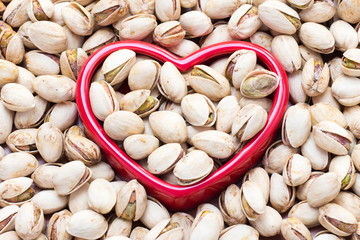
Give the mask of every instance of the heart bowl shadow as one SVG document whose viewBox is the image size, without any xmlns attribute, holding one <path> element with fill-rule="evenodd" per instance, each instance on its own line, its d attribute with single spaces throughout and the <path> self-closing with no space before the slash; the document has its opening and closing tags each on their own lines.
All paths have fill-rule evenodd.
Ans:
<svg viewBox="0 0 360 240">
<path fill-rule="evenodd" d="M 202 49 L 184 58 L 180 58 L 155 45 L 137 41 L 120 41 L 105 46 L 91 55 L 83 66 L 77 80 L 76 99 L 80 116 L 87 134 L 98 144 L 102 151 L 103 156 L 123 180 L 137 179 L 145 187 L 147 192 L 160 201 L 168 208 L 175 211 L 186 211 L 192 209 L 198 205 L 215 197 L 230 184 L 237 182 L 244 173 L 256 164 L 274 138 L 287 106 L 289 93 L 289 88 L 286 74 L 278 60 L 267 50 L 257 45 L 246 42 L 236 41 L 219 43 Z M 198 183 L 188 186 L 179 186 L 170 184 L 153 175 L 133 160 L 108 137 L 100 123 L 96 118 L 91 108 L 89 94 L 89 89 L 92 78 L 97 67 L 112 53 L 121 49 L 129 49 L 139 54 L 145 55 L 161 62 L 171 61 L 181 72 L 185 72 L 195 65 L 227 55 L 242 49 L 254 51 L 260 63 L 277 74 L 280 78 L 279 86 L 273 95 L 273 104 L 269 113 L 267 122 L 264 128 L 243 147 L 236 155 L 220 168 Z"/>
</svg>

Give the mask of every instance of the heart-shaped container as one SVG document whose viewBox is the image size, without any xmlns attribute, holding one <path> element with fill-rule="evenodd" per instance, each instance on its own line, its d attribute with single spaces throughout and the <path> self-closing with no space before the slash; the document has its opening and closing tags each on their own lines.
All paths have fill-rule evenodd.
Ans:
<svg viewBox="0 0 360 240">
<path fill-rule="evenodd" d="M 287 77 L 280 63 L 265 49 L 259 46 L 246 42 L 242 42 L 238 41 L 221 43 L 204 48 L 192 54 L 185 58 L 179 58 L 163 49 L 157 46 L 148 43 L 135 41 L 121 41 L 105 46 L 90 56 L 82 68 L 77 81 L 76 99 L 80 116 L 87 133 L 101 148 L 105 158 L 123 180 L 136 179 L 145 186 L 148 193 L 160 201 L 169 208 L 176 211 L 184 211 L 192 209 L 199 204 L 212 199 L 229 185 L 238 181 L 243 174 L 257 163 L 259 159 L 273 139 L 275 133 L 286 109 L 289 93 Z M 180 71 L 185 72 L 195 65 L 200 64 L 209 60 L 213 60 L 223 55 L 228 55 L 240 49 L 246 49 L 255 51 L 258 59 L 261 63 L 280 77 L 280 83 L 276 91 L 273 96 L 273 104 L 268 116 L 268 120 L 265 127 L 242 148 L 235 156 L 219 169 L 200 182 L 189 186 L 180 186 L 169 184 L 156 177 L 147 171 L 123 152 L 107 135 L 99 122 L 94 115 L 91 108 L 89 96 L 89 89 L 92 77 L 96 69 L 105 59 L 111 53 L 121 49 L 129 49 L 134 51 L 138 54 L 143 54 L 162 62 L 168 61 L 173 63 Z"/>
</svg>

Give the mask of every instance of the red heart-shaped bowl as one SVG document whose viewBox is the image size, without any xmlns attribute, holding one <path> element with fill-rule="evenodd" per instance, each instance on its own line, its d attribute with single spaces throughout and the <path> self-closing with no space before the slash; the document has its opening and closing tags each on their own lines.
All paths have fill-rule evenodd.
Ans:
<svg viewBox="0 0 360 240">
<path fill-rule="evenodd" d="M 213 198 L 229 185 L 239 180 L 242 175 L 249 169 L 255 165 L 265 150 L 272 140 L 285 111 L 287 105 L 289 92 L 286 74 L 281 65 L 268 51 L 261 47 L 250 43 L 237 41 L 235 42 L 226 42 L 210 46 L 202 49 L 192 54 L 185 58 L 179 58 L 165 50 L 157 46 L 148 43 L 135 41 L 121 41 L 105 46 L 90 56 L 82 68 L 77 81 L 76 99 L 78 106 L 79 113 L 87 132 L 103 151 L 104 157 L 119 175 L 123 180 L 137 179 L 146 189 L 149 194 L 156 198 L 169 208 L 173 210 L 180 211 L 190 210 L 197 205 Z M 213 59 L 217 58 L 222 55 L 228 55 L 240 49 L 246 49 L 255 51 L 261 63 L 280 77 L 280 83 L 273 97 L 273 104 L 268 116 L 268 120 L 265 127 L 242 148 L 235 156 L 219 169 L 200 182 L 189 186 L 178 186 L 167 183 L 150 173 L 133 160 L 116 145 L 114 141 L 109 138 L 94 115 L 91 108 L 89 96 L 89 88 L 93 74 L 97 68 L 111 53 L 121 49 L 129 49 L 135 51 L 136 53 L 145 55 L 163 62 L 168 61 L 173 63 L 179 70 L 183 72 L 188 70 L 195 65 Z"/>
</svg>

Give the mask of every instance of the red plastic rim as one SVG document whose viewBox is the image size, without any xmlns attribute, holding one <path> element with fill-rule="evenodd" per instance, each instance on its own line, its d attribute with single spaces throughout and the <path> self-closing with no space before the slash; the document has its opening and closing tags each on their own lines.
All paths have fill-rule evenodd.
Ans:
<svg viewBox="0 0 360 240">
<path fill-rule="evenodd" d="M 255 165 L 267 147 L 271 142 L 284 114 L 287 105 L 289 92 L 287 78 L 286 74 L 278 60 L 265 49 L 259 46 L 246 42 L 237 41 L 220 43 L 201 49 L 185 58 L 180 58 L 157 46 L 148 43 L 136 41 L 122 41 L 107 45 L 97 51 L 91 56 L 87 60 L 80 73 L 77 82 L 76 99 L 78 106 L 79 114 L 88 133 L 99 146 L 102 150 L 106 159 L 114 169 L 118 172 L 120 177 L 128 180 L 134 178 L 144 185 L 149 194 L 156 198 L 169 208 L 175 210 L 188 210 L 205 201 L 207 201 L 219 194 L 225 187 L 232 183 L 239 181 L 240 178 L 247 170 Z M 186 71 L 195 65 L 220 56 L 230 54 L 241 49 L 253 50 L 257 55 L 258 60 L 264 64 L 268 69 L 276 73 L 280 78 L 280 84 L 274 94 L 273 100 L 273 104 L 268 116 L 268 120 L 263 130 L 244 146 L 241 151 L 237 154 L 223 166 L 199 183 L 189 186 L 180 186 L 169 184 L 148 172 L 124 153 L 106 134 L 101 125 L 94 115 L 91 108 L 89 96 L 89 89 L 92 77 L 96 69 L 105 59 L 111 53 L 121 49 L 129 49 L 134 51 L 138 54 L 146 55 L 162 62 L 168 61 L 173 63 L 181 71 Z"/>
</svg>

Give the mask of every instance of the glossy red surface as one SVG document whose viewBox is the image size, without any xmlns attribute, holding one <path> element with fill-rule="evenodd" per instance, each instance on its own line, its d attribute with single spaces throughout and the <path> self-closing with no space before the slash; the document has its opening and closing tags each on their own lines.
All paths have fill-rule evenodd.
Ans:
<svg viewBox="0 0 360 240">
<path fill-rule="evenodd" d="M 184 211 L 189 210 L 206 201 L 210 200 L 216 196 L 230 184 L 239 181 L 241 176 L 250 168 L 256 164 L 268 145 L 270 144 L 286 109 L 289 91 L 286 74 L 278 61 L 266 50 L 256 45 L 250 43 L 237 41 L 235 42 L 226 42 L 210 46 L 200 50 L 185 58 L 179 58 L 165 50 L 157 46 L 148 43 L 133 41 L 121 41 L 106 46 L 99 50 L 89 57 L 82 69 L 77 82 L 76 100 L 78 105 L 79 113 L 87 132 L 92 138 L 101 148 L 105 158 L 109 163 L 118 173 L 121 178 L 127 180 L 135 178 L 144 185 L 148 193 L 161 201 L 164 205 L 173 210 L 180 211 Z M 273 98 L 273 105 L 269 114 L 268 121 L 263 130 L 259 133 L 238 153 L 229 161 L 215 172 L 197 184 L 183 187 L 169 184 L 148 172 L 124 153 L 106 134 L 100 123 L 95 117 L 92 111 L 89 98 L 89 88 L 92 77 L 98 65 L 102 63 L 107 56 L 113 52 L 120 49 L 130 49 L 140 54 L 146 55 L 162 62 L 169 61 L 176 65 L 180 71 L 186 71 L 195 65 L 241 49 L 247 49 L 255 51 L 259 60 L 272 71 L 278 74 L 281 80 Z"/>
</svg>

